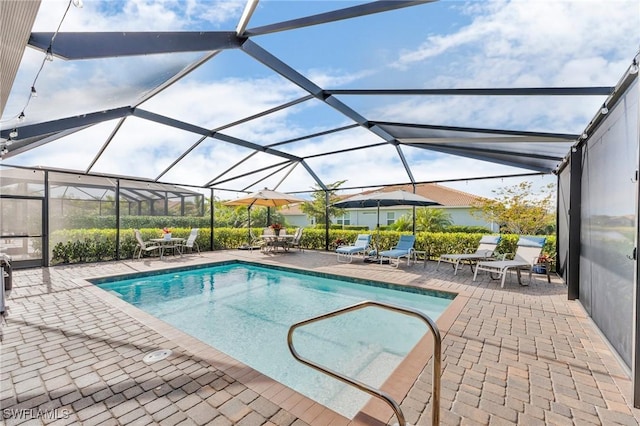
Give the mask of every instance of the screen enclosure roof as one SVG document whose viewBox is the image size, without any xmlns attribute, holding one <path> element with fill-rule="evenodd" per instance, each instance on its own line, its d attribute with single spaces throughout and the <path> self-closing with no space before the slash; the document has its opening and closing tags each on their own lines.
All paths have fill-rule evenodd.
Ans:
<svg viewBox="0 0 640 426">
<path fill-rule="evenodd" d="M 550 69 L 555 61 L 586 61 L 594 52 L 532 52 L 530 59 L 520 51 L 509 69 L 495 70 L 500 48 L 490 34 L 448 49 L 443 39 L 455 40 L 453 32 L 477 27 L 490 11 L 479 17 L 455 12 L 463 3 L 403 0 L 366 2 L 212 1 L 175 4 L 153 20 L 153 1 L 145 11 L 129 2 L 73 1 L 11 2 L 2 5 L 3 83 L 10 77 L 10 93 L 3 92 L 0 147 L 5 165 L 60 168 L 87 175 L 118 176 L 140 181 L 249 192 L 267 188 L 300 193 L 344 179 L 348 188 L 549 173 L 556 171 L 608 101 L 614 98 L 621 74 L 630 75 L 634 52 L 625 51 L 607 79 L 551 78 L 539 63 L 521 67 L 533 58 L 547 57 Z M 544 37 L 546 29 L 534 26 L 521 28 L 523 41 Z M 503 9 L 525 6 L 506 2 Z M 603 22 L 603 32 L 617 24 Z"/>
</svg>

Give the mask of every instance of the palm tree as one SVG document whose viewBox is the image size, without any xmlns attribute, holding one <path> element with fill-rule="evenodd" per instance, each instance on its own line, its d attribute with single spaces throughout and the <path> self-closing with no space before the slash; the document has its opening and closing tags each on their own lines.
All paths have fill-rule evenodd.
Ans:
<svg viewBox="0 0 640 426">
<path fill-rule="evenodd" d="M 444 210 L 436 208 L 424 207 L 426 208 L 416 209 L 416 231 L 441 232 L 453 224 L 450 214 Z"/>
<path fill-rule="evenodd" d="M 413 222 L 411 214 L 405 214 L 396 220 L 393 224 L 388 227 L 391 229 L 399 232 L 406 231 L 411 231 L 413 227 Z"/>
</svg>

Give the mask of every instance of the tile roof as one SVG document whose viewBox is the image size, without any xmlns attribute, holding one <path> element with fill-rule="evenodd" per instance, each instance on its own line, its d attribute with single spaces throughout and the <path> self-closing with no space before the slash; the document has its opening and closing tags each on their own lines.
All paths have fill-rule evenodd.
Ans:
<svg viewBox="0 0 640 426">
<path fill-rule="evenodd" d="M 278 212 L 286 216 L 287 215 L 302 215 L 306 214 L 302 211 L 300 207 L 302 203 L 297 203 L 288 205 L 279 208 Z"/>
<path fill-rule="evenodd" d="M 483 197 L 478 196 L 441 185 L 429 183 L 425 184 L 416 185 L 416 193 L 437 202 L 445 207 L 469 207 L 475 202 L 483 199 Z M 398 190 L 404 190 L 408 192 L 413 192 L 412 185 L 396 185 L 379 189 L 369 190 L 361 192 L 360 194 L 366 194 L 376 192 L 388 192 Z M 299 215 L 304 214 L 300 208 L 300 203 L 283 206 L 279 211 L 282 215 Z M 347 194 L 339 197 L 345 199 L 358 194 Z"/>
<path fill-rule="evenodd" d="M 423 196 L 439 203 L 445 207 L 468 207 L 478 201 L 482 200 L 483 197 L 478 196 L 437 184 L 429 183 L 416 185 L 416 194 Z M 403 190 L 409 192 L 413 192 L 413 185 L 396 185 L 382 188 L 382 189 L 363 191 L 363 194 L 378 192 L 387 192 L 399 190 Z"/>
</svg>

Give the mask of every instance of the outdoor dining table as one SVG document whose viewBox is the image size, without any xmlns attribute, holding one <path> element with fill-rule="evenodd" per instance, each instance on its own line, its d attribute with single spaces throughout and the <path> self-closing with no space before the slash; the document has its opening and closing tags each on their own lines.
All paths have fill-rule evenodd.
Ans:
<svg viewBox="0 0 640 426">
<path fill-rule="evenodd" d="M 296 235 L 291 235 L 285 234 L 287 235 L 262 235 L 261 237 L 265 242 L 267 248 L 266 251 L 276 251 L 278 247 L 282 247 L 284 251 L 288 251 L 290 243 Z"/>
<path fill-rule="evenodd" d="M 160 259 L 162 260 L 164 257 L 164 251 L 167 249 L 172 249 L 174 256 L 177 249 L 178 254 L 182 255 L 181 246 L 186 240 L 185 238 L 173 237 L 168 238 L 154 238 L 149 240 L 155 243 L 160 246 Z"/>
</svg>

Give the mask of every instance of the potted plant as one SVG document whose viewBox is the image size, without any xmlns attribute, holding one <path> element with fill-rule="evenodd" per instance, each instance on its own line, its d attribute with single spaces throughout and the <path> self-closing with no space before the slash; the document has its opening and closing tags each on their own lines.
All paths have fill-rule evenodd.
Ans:
<svg viewBox="0 0 640 426">
<path fill-rule="evenodd" d="M 275 235 L 278 236 L 280 232 L 281 228 L 282 230 L 282 225 L 279 223 L 275 223 L 271 225 L 271 227 L 274 231 Z"/>
<path fill-rule="evenodd" d="M 163 238 L 166 240 L 170 240 L 172 235 L 170 229 L 166 227 L 165 226 L 162 230 Z"/>
<path fill-rule="evenodd" d="M 536 264 L 533 267 L 533 272 L 543 274 L 547 273 L 547 268 L 551 266 L 550 265 L 552 262 L 552 258 L 545 254 L 543 254 L 537 258 Z"/>
</svg>

